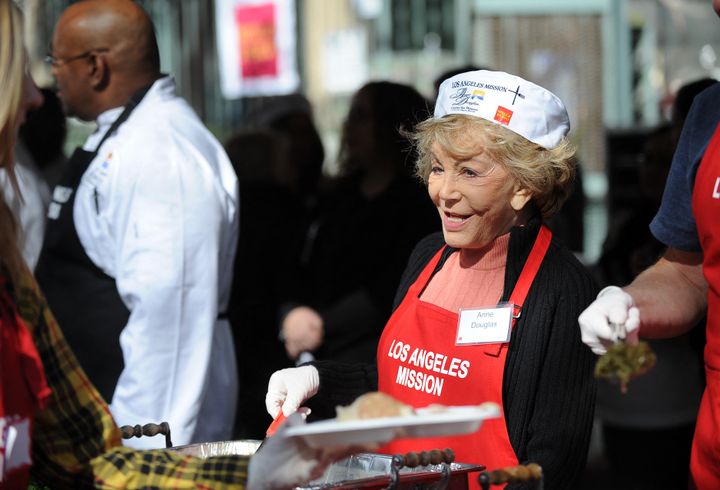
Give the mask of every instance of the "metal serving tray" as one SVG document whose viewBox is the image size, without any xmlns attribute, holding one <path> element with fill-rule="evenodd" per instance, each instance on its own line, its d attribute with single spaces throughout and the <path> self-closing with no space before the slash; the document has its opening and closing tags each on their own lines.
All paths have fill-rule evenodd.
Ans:
<svg viewBox="0 0 720 490">
<path fill-rule="evenodd" d="M 318 490 L 339 489 L 337 490 L 394 488 L 405 489 L 438 489 L 463 490 L 468 488 L 468 473 L 482 471 L 484 466 L 460 463 L 434 464 L 409 468 L 393 462 L 393 456 L 374 453 L 359 453 L 338 461 L 329 466 L 321 477 L 300 486 L 296 490 Z M 202 443 L 174 447 L 170 449 L 184 454 L 202 458 L 227 455 L 243 455 L 252 456 L 262 442 L 258 440 L 236 440 L 232 441 Z"/>
<path fill-rule="evenodd" d="M 400 468 L 395 482 L 393 462 L 393 457 L 389 455 L 370 453 L 360 453 L 338 461 L 329 466 L 323 476 L 299 487 L 300 490 L 347 489 L 376 489 L 392 487 L 403 489 L 415 489 L 446 488 L 454 490 L 468 489 L 468 473 L 482 471 L 484 466 L 458 463 L 430 465 L 411 468 L 404 467 Z"/>
</svg>

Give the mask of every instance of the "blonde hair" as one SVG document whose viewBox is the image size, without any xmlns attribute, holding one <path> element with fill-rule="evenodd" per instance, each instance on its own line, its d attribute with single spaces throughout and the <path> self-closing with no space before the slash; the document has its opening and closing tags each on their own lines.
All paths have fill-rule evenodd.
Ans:
<svg viewBox="0 0 720 490">
<path fill-rule="evenodd" d="M 507 128 L 478 117 L 463 115 L 449 115 L 441 118 L 430 118 L 419 124 L 414 132 L 409 135 L 414 142 L 418 155 L 416 173 L 426 184 L 432 164 L 431 147 L 436 143 L 455 158 L 462 159 L 468 158 L 484 152 L 492 159 L 504 167 L 508 173 L 521 187 L 530 191 L 532 195 L 532 200 L 544 219 L 550 218 L 560 209 L 570 193 L 575 176 L 576 163 L 574 146 L 565 138 L 554 149 L 546 149 L 528 140 Z"/>
<path fill-rule="evenodd" d="M 17 192 L 17 183 L 14 172 L 14 149 L 19 119 L 18 116 L 22 102 L 26 57 L 23 39 L 21 11 L 11 0 L 0 0 L 0 93 L 3 97 L 0 101 L 0 167 L 5 169 L 11 183 Z M 0 268 L 5 269 L 14 281 L 18 278 L 24 263 L 17 242 L 18 227 L 13 215 L 0 189 Z"/>
</svg>

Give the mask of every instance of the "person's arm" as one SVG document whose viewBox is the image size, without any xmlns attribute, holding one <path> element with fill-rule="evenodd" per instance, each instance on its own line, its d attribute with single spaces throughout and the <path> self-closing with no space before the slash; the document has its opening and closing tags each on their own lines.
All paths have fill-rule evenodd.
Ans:
<svg viewBox="0 0 720 490">
<path fill-rule="evenodd" d="M 659 261 L 641 274 L 624 289 L 632 298 L 639 311 L 640 334 L 652 338 L 662 338 L 677 335 L 690 330 L 704 313 L 707 306 L 707 284 L 702 273 L 702 250 L 692 207 L 692 198 L 697 170 L 720 119 L 720 106 L 716 103 L 720 94 L 720 86 L 716 85 L 695 97 L 683 127 L 666 183 L 660 208 L 650 225 L 651 232 L 659 241 L 669 247 Z"/>
<path fill-rule="evenodd" d="M 335 417 L 335 406 L 340 405 L 348 405 L 356 398 L 366 392 L 377 390 L 377 368 L 373 365 L 332 361 L 314 361 L 299 367 L 283 369 L 273 373 L 269 380 L 265 401 L 267 412 L 275 419 L 281 411 L 287 416 L 295 412 L 303 405 L 311 409 L 313 418 L 320 419 Z"/>
<path fill-rule="evenodd" d="M 210 488 L 222 488 L 229 485 L 241 489 L 247 479 L 248 457 L 232 456 L 203 460 L 168 451 L 138 451 L 120 446 L 120 432 L 113 420 L 108 407 L 80 367 L 32 277 L 26 271 L 18 292 L 18 308 L 32 336 L 43 364 L 48 384 L 52 391 L 47 407 L 36 414 L 32 436 L 32 477 L 41 484 L 48 484 L 55 488 L 146 488 L 150 486 L 165 488 L 187 485 Z"/>
<path fill-rule="evenodd" d="M 704 315 L 707 307 L 707 292 L 708 286 L 702 271 L 702 253 L 686 252 L 669 247 L 662 258 L 654 265 L 642 273 L 629 285 L 623 288 L 632 298 L 640 314 L 639 334 L 644 337 L 653 338 L 666 338 L 676 336 L 691 330 Z"/>
<path fill-rule="evenodd" d="M 204 459 L 183 455 L 177 452 L 160 450 L 140 451 L 124 447 L 115 447 L 90 461 L 76 481 L 83 488 L 139 490 L 149 488 L 183 488 L 242 489 L 246 487 L 250 457 L 234 455 L 228 456 L 220 456 Z"/>
<path fill-rule="evenodd" d="M 578 317 L 583 342 L 599 355 L 603 354 L 614 341 L 625 339 L 632 343 L 637 342 L 639 334 L 649 338 L 668 338 L 688 332 L 701 319 L 707 308 L 707 284 L 702 273 L 702 255 L 697 252 L 687 252 L 669 247 L 662 258 L 655 264 L 643 272 L 629 285 L 622 289 L 616 286 L 610 286 L 602 290 L 597 297 Z"/>
<path fill-rule="evenodd" d="M 374 364 L 346 363 L 327 361 L 315 361 L 311 363 L 318 371 L 320 380 L 318 392 L 313 401 L 317 407 L 323 406 L 326 414 L 332 409 L 328 416 L 335 416 L 334 410 L 337 405 L 343 406 L 348 405 L 359 396 L 370 391 L 376 391 L 378 386 L 377 375 L 377 368 Z M 314 405 L 309 405 L 312 409 Z"/>
<path fill-rule="evenodd" d="M 88 461 L 103 452 L 120 445 L 121 435 L 111 416 L 109 409 L 76 360 L 36 284 L 28 271 L 22 278 L 18 293 L 18 310 L 29 329 L 42 362 L 48 385 L 52 392 L 47 406 L 35 415 L 32 437 L 32 475 L 43 482 L 53 483 L 53 488 L 72 488 L 79 472 L 84 468 Z"/>
<path fill-rule="evenodd" d="M 291 427 L 304 423 L 305 414 L 295 412 L 282 424 L 272 438 L 268 439 L 252 456 L 238 455 L 212 456 L 205 459 L 183 455 L 173 451 L 137 451 L 121 447 L 115 448 L 92 460 L 87 473 L 89 486 L 108 489 L 185 488 L 238 489 L 247 488 L 267 490 L 291 488 L 320 476 L 331 462 L 353 453 L 367 451 L 366 446 L 337 446 L 329 448 L 313 448 L 306 444 L 302 438 L 286 437 L 285 432 Z"/>
<path fill-rule="evenodd" d="M 132 314 L 120 337 L 124 365 L 111 404 L 112 413 L 120 425 L 169 422 L 175 444 L 189 444 L 196 428 L 213 358 L 213 334 L 218 314 L 219 276 L 219 251 L 224 214 L 209 168 L 197 153 L 197 149 L 181 137 L 172 134 L 140 152 L 130 150 L 125 156 L 119 150 L 114 157 L 120 164 L 129 166 L 123 172 L 119 198 L 125 201 L 118 208 L 115 221 L 117 288 Z M 132 447 L 157 447 L 157 442 L 148 437 L 130 440 Z"/>
<path fill-rule="evenodd" d="M 45 370 L 48 384 L 52 391 L 47 406 L 35 416 L 32 437 L 32 476 L 37 483 L 50 485 L 54 489 L 69 488 L 128 489 L 163 488 L 183 488 L 242 489 L 246 487 L 269 489 L 288 488 L 317 477 L 330 462 L 354 452 L 367 451 L 365 447 L 335 447 L 327 450 L 308 447 L 301 439 L 283 437 L 283 431 L 304 421 L 297 413 L 282 426 L 269 443 L 251 457 L 240 455 L 217 456 L 205 459 L 189 456 L 170 450 L 137 451 L 120 445 L 120 431 L 114 423 L 107 406 L 78 364 L 30 273 L 25 271 L 19 291 L 18 309 L 32 335 Z"/>
</svg>

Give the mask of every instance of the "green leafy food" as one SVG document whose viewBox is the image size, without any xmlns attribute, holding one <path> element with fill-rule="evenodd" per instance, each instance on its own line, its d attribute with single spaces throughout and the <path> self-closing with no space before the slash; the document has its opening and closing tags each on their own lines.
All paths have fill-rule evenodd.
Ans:
<svg viewBox="0 0 720 490">
<path fill-rule="evenodd" d="M 645 373 L 655 365 L 656 361 L 656 356 L 647 342 L 640 341 L 636 344 L 621 343 L 617 343 L 608 348 L 607 352 L 598 359 L 595 368 L 595 378 L 619 382 L 621 391 L 627 393 L 627 386 L 630 380 Z"/>
</svg>

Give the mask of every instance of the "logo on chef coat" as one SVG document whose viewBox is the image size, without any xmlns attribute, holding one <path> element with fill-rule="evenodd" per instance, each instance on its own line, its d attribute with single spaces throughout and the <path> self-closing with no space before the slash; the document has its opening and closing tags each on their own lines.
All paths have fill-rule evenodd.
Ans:
<svg viewBox="0 0 720 490">
<path fill-rule="evenodd" d="M 4 482 L 6 476 L 12 471 L 31 465 L 30 448 L 30 421 L 28 417 L 17 416 L 0 417 L 0 483 Z"/>
<path fill-rule="evenodd" d="M 109 165 L 110 161 L 112 158 L 113 154 L 111 151 L 107 156 L 106 158 L 101 165 L 102 168 L 106 170 Z"/>
</svg>

